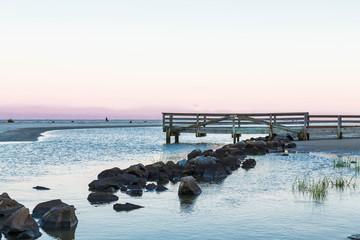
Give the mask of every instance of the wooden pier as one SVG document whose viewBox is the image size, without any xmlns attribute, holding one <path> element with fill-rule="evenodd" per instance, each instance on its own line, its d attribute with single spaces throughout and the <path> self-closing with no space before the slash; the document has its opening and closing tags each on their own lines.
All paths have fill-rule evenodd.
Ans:
<svg viewBox="0 0 360 240">
<path fill-rule="evenodd" d="M 171 136 L 175 137 L 175 143 L 179 143 L 179 137 L 181 133 L 195 133 L 195 137 L 203 137 L 209 134 L 231 134 L 234 142 L 239 141 L 241 134 L 267 134 L 271 137 L 275 134 L 290 133 L 297 134 L 299 140 L 305 140 L 310 138 L 310 136 L 329 136 L 334 135 L 341 139 L 343 135 L 360 136 L 360 115 L 311 115 L 307 112 L 295 112 L 291 113 L 227 113 L 223 114 L 205 113 L 163 113 L 163 130 L 166 134 L 166 143 L 171 143 Z"/>
</svg>

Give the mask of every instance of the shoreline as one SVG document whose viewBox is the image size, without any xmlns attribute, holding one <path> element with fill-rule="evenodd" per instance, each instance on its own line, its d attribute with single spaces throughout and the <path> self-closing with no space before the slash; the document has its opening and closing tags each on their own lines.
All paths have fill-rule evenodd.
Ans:
<svg viewBox="0 0 360 240">
<path fill-rule="evenodd" d="M 64 124 L 56 126 L 46 126 L 47 124 L 42 124 L 42 126 L 28 127 L 29 126 L 22 127 L 24 126 L 10 126 L 10 129 L 6 129 L 2 131 L 0 129 L 0 142 L 20 142 L 37 141 L 40 136 L 44 133 L 50 131 L 61 130 L 80 129 L 103 128 L 117 128 L 140 127 L 159 127 L 163 126 L 159 123 L 125 123 L 119 124 L 117 123 L 112 125 L 105 123 L 99 123 L 91 124 L 87 123 L 83 125 L 79 125 L 79 122 L 75 123 L 67 123 L 65 127 Z"/>
</svg>

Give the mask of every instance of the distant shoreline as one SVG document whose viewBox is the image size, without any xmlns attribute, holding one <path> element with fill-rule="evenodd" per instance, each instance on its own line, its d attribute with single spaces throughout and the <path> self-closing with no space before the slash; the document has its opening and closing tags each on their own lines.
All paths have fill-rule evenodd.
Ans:
<svg viewBox="0 0 360 240">
<path fill-rule="evenodd" d="M 2 124 L 2 128 L 0 128 L 0 142 L 18 142 L 37 141 L 40 136 L 45 132 L 58 130 L 81 129 L 104 128 L 117 128 L 140 127 L 159 127 L 163 125 L 159 121 L 139 122 L 134 121 L 134 123 L 92 123 L 86 122 L 86 123 L 79 121 L 72 123 L 59 124 L 51 123 L 41 123 L 33 124 L 29 123 L 17 125 L 11 123 L 6 125 Z"/>
</svg>

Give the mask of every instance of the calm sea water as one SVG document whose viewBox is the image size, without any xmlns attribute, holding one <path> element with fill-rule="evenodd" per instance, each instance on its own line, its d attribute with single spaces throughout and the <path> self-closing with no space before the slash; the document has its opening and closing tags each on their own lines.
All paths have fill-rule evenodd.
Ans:
<svg viewBox="0 0 360 240">
<path fill-rule="evenodd" d="M 255 168 L 248 171 L 240 168 L 222 182 L 200 183 L 203 193 L 195 199 L 181 200 L 177 195 L 178 184 L 168 183 L 169 190 L 161 193 L 145 192 L 142 197 L 131 197 L 120 192 L 115 193 L 119 196 L 119 203 L 129 202 L 145 206 L 145 208 L 129 212 L 115 212 L 112 208 L 113 204 L 91 205 L 86 199 L 89 193 L 87 186 L 102 170 L 116 166 L 123 168 L 140 162 L 146 164 L 161 160 L 181 160 L 189 152 L 195 148 L 207 149 L 214 148 L 232 142 L 229 135 L 214 135 L 204 138 L 195 138 L 192 134 L 180 136 L 181 144 L 164 145 L 165 137 L 159 127 L 150 128 L 131 128 L 67 130 L 47 132 L 38 142 L 14 143 L 0 143 L 0 192 L 8 192 L 10 196 L 32 210 L 39 202 L 60 198 L 66 203 L 75 205 L 79 223 L 76 229 L 70 232 L 43 232 L 41 239 L 74 239 L 109 239 L 343 239 L 352 234 L 360 233 L 360 191 L 356 189 L 348 189 L 344 191 L 331 190 L 324 201 L 318 202 L 300 194 L 292 192 L 292 184 L 295 179 L 311 172 L 312 176 L 338 174 L 339 170 L 333 168 L 334 155 L 304 153 L 292 154 L 287 158 L 276 154 L 269 154 L 265 156 L 256 156 L 257 164 Z M 51 191 L 36 191 L 31 187 L 41 185 L 51 188 Z M 346 168 L 342 173 L 344 177 L 350 178 L 354 173 Z"/>
</svg>

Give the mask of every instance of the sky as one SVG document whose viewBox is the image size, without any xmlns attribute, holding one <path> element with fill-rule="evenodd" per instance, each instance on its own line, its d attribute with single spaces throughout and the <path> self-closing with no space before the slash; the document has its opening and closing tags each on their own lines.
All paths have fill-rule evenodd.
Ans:
<svg viewBox="0 0 360 240">
<path fill-rule="evenodd" d="M 133 0 L 129 1 L 117 0 L 94 1 L 90 0 L 65 0 L 59 1 L 37 0 L 1 0 L 0 5 L 0 119 L 15 118 L 29 119 L 48 118 L 60 119 L 71 118 L 161 118 L 161 112 L 230 112 L 243 113 L 266 112 L 309 112 L 313 114 L 360 114 L 360 0 L 253 0 L 249 1 L 235 0 Z"/>
</svg>

